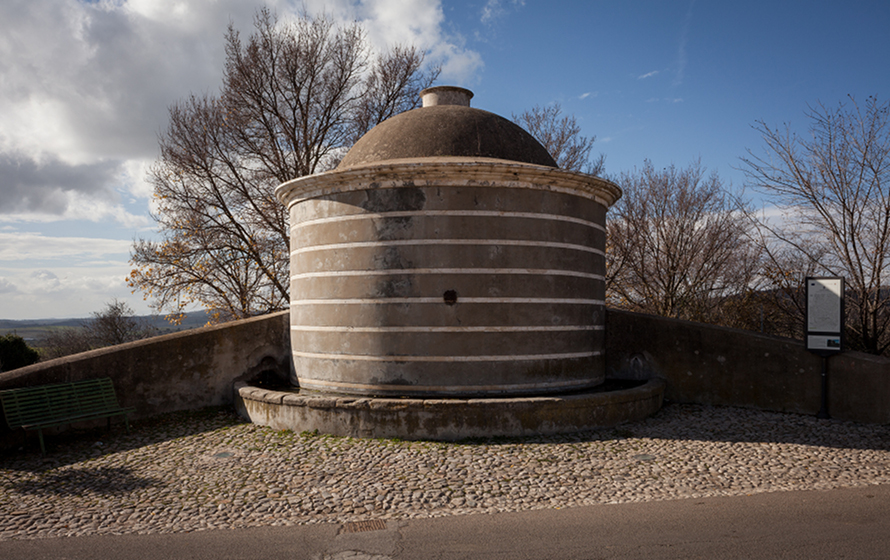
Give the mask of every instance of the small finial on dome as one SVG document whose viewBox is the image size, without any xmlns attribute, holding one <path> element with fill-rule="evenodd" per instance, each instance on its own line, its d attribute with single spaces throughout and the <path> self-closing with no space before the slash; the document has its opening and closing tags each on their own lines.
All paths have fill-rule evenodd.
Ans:
<svg viewBox="0 0 890 560">
<path fill-rule="evenodd" d="M 429 107 L 439 105 L 447 105 L 470 106 L 470 100 L 474 95 L 472 91 L 464 88 L 453 86 L 436 86 L 422 90 L 420 94 L 423 107 Z"/>
</svg>

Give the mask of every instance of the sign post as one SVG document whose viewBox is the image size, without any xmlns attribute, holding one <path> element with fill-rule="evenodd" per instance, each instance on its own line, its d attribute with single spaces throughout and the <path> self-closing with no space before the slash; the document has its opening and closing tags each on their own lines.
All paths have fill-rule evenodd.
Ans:
<svg viewBox="0 0 890 560">
<path fill-rule="evenodd" d="M 805 281 L 806 287 L 806 304 L 805 333 L 807 350 L 822 357 L 821 390 L 821 405 L 817 418 L 829 418 L 827 402 L 828 384 L 828 373 L 827 368 L 828 358 L 842 351 L 844 347 L 844 300 L 845 286 L 843 277 L 807 277 Z"/>
</svg>

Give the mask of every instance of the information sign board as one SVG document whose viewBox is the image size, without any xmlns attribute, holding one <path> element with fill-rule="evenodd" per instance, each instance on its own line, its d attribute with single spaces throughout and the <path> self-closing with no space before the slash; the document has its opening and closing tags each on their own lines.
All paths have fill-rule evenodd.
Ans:
<svg viewBox="0 0 890 560">
<path fill-rule="evenodd" d="M 843 351 L 844 311 L 844 277 L 807 277 L 806 282 L 806 341 L 807 349 L 823 356 Z"/>
</svg>

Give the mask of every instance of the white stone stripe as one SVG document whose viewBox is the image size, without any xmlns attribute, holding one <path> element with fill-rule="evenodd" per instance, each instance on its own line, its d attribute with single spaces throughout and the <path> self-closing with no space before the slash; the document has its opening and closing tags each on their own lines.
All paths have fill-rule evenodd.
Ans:
<svg viewBox="0 0 890 560">
<path fill-rule="evenodd" d="M 575 250 L 604 256 L 604 251 L 587 246 L 577 244 L 541 241 L 484 239 L 407 239 L 403 240 L 352 242 L 299 247 L 291 252 L 291 256 L 311 252 L 373 247 L 380 247 L 428 245 L 488 245 L 534 247 Z"/>
<path fill-rule="evenodd" d="M 540 269 L 504 268 L 412 268 L 408 269 L 356 270 L 340 270 L 298 273 L 291 276 L 291 280 L 347 276 L 390 276 L 395 275 L 458 274 L 531 275 L 554 276 L 565 276 L 587 278 L 601 281 L 605 279 L 603 275 L 567 270 Z"/>
<path fill-rule="evenodd" d="M 296 299 L 291 302 L 290 306 L 309 305 L 340 305 L 363 304 L 393 304 L 416 303 L 426 303 L 443 304 L 443 297 L 394 297 L 390 298 L 367 298 L 313 299 Z M 605 305 L 604 300 L 567 298 L 535 298 L 485 297 L 458 297 L 457 303 L 498 303 L 521 304 L 553 304 Z"/>
<path fill-rule="evenodd" d="M 322 224 L 356 220 L 425 216 L 488 217 L 498 217 L 532 219 L 538 219 L 565 222 L 579 224 L 605 232 L 604 226 L 591 221 L 569 216 L 530 212 L 487 211 L 465 210 L 431 210 L 427 211 L 400 211 L 353 214 L 311 219 L 299 222 L 291 226 L 291 231 L 304 227 Z"/>
<path fill-rule="evenodd" d="M 388 390 L 408 393 L 435 392 L 445 394 L 461 394 L 469 391 L 504 392 L 523 391 L 539 389 L 566 388 L 577 388 L 589 385 L 581 380 L 520 384 L 488 385 L 462 385 L 458 386 L 450 385 L 443 386 L 437 385 L 422 385 L 413 387 L 408 385 L 350 383 L 318 380 L 314 379 L 301 379 L 302 386 L 308 389 L 322 390 L 327 389 L 362 389 L 370 392 L 376 390 Z"/>
<path fill-rule="evenodd" d="M 377 327 L 331 326 L 292 325 L 290 330 L 300 332 L 326 332 L 349 333 L 459 333 L 514 332 L 564 332 L 605 330 L 604 325 L 559 326 L 431 326 L 399 326 Z"/>
<path fill-rule="evenodd" d="M 395 356 L 385 356 L 354 354 L 338 354 L 295 351 L 292 352 L 294 357 L 317 359 L 386 362 L 488 362 L 521 361 L 586 358 L 601 355 L 602 351 L 566 353 L 522 355 L 490 355 L 468 356 L 407 356 L 403 355 Z"/>
</svg>

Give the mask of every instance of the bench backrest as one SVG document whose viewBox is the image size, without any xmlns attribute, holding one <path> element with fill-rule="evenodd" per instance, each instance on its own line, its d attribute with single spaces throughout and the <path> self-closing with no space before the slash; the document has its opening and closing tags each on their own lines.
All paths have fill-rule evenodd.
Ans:
<svg viewBox="0 0 890 560">
<path fill-rule="evenodd" d="M 55 421 L 80 416 L 87 416 L 120 409 L 110 377 L 76 382 L 20 388 L 0 391 L 0 399 L 8 425 L 12 428 Z"/>
</svg>

